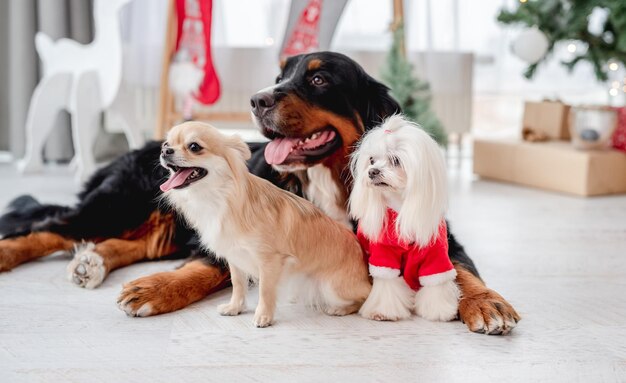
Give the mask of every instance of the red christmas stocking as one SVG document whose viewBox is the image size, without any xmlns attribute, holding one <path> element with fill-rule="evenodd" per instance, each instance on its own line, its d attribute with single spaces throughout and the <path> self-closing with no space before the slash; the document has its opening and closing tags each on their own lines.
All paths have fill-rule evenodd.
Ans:
<svg viewBox="0 0 626 383">
<path fill-rule="evenodd" d="M 317 51 L 319 47 L 318 37 L 319 33 L 319 25 L 322 0 L 310 0 L 301 14 L 281 54 L 281 58 L 285 58 L 290 56 Z"/>
<path fill-rule="evenodd" d="M 193 97 L 202 104 L 212 104 L 218 100 L 220 95 L 220 83 L 212 60 L 211 49 L 212 0 L 176 0 L 176 5 L 178 21 L 177 29 L 176 50 L 176 55 L 184 57 L 186 61 L 190 61 L 204 72 L 204 77 Z"/>
</svg>

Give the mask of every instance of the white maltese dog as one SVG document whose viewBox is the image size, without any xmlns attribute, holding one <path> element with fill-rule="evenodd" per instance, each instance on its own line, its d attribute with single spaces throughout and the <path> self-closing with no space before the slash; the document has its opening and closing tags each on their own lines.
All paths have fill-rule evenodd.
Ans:
<svg viewBox="0 0 626 383">
<path fill-rule="evenodd" d="M 351 216 L 359 222 L 358 236 L 369 257 L 369 270 L 373 280 L 373 289 L 360 310 L 360 314 L 368 319 L 393 321 L 409 317 L 413 311 L 418 315 L 429 320 L 448 321 L 456 318 L 460 293 L 455 281 L 456 272 L 448 256 L 447 229 L 444 217 L 447 205 L 446 167 L 442 151 L 431 137 L 416 125 L 408 121 L 400 114 L 389 118 L 380 126 L 372 130 L 363 137 L 351 160 L 351 167 L 354 183 L 350 199 Z"/>
</svg>

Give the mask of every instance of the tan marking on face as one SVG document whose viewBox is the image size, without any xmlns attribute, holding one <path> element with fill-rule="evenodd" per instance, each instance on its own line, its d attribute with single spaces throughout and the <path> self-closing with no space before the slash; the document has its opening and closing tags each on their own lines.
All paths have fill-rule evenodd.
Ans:
<svg viewBox="0 0 626 383">
<path fill-rule="evenodd" d="M 311 104 L 292 93 L 283 98 L 278 106 L 278 115 L 280 116 L 281 130 L 285 135 L 292 136 L 305 137 L 328 126 L 335 128 L 342 141 L 343 146 L 320 162 L 330 169 L 334 180 L 341 191 L 338 203 L 343 206 L 346 202 L 349 193 L 350 177 L 347 168 L 349 156 L 354 146 L 364 131 L 363 123 L 355 111 L 356 119 L 350 119 L 336 114 Z"/>
<path fill-rule="evenodd" d="M 308 62 L 307 69 L 310 71 L 315 70 L 320 68 L 322 64 L 322 61 L 319 59 L 312 59 L 312 60 Z"/>
</svg>

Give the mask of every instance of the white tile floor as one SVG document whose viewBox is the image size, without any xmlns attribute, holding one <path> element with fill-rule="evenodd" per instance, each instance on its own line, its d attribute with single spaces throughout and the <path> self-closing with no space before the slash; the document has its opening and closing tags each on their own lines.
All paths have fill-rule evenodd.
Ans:
<svg viewBox="0 0 626 383">
<path fill-rule="evenodd" d="M 280 305 L 275 326 L 267 329 L 253 329 L 251 311 L 234 318 L 218 316 L 215 306 L 228 298 L 227 290 L 176 313 L 150 318 L 127 318 L 114 304 L 122 283 L 140 276 L 175 267 L 175 261 L 138 264 L 112 273 L 100 288 L 92 291 L 77 288 L 64 279 L 65 258 L 51 257 L 22 266 L 9 273 L 0 274 L 0 382 L 48 382 L 52 381 L 99 382 L 146 381 L 156 382 L 269 381 L 336 381 L 511 382 L 575 382 L 626 381 L 626 200 L 625 196 L 584 199 L 473 179 L 468 161 L 450 169 L 452 228 L 476 262 L 486 282 L 510 300 L 524 318 L 511 336 L 495 337 L 469 333 L 461 322 L 431 323 L 418 319 L 394 323 L 369 322 L 356 316 L 332 319 L 292 304 Z M 20 178 L 8 164 L 0 167 L 0 206 L 19 193 L 29 192 L 46 201 L 71 202 L 76 189 L 65 169 L 54 169 L 53 176 Z M 251 292 L 249 307 L 254 307 L 256 290 Z"/>
</svg>

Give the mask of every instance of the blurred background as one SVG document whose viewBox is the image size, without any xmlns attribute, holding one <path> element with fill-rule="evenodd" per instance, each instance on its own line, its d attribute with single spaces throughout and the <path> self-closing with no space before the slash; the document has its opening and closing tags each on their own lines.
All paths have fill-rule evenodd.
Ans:
<svg viewBox="0 0 626 383">
<path fill-rule="evenodd" d="M 116 85 L 105 91 L 115 96 L 113 100 L 101 100 L 103 119 L 77 130 L 92 132 L 84 153 L 93 151 L 96 161 L 106 160 L 150 138 L 162 137 L 167 127 L 186 118 L 205 119 L 221 127 L 236 130 L 249 139 L 260 139 L 249 120 L 249 96 L 272 83 L 278 71 L 278 59 L 285 54 L 289 40 L 308 27 L 318 40 L 301 51 L 327 49 L 345 53 L 360 63 L 371 75 L 399 88 L 410 78 L 416 83 L 414 89 L 392 89 L 396 93 L 408 93 L 435 116 L 415 116 L 425 127 L 447 137 L 449 155 L 472 156 L 470 137 L 493 139 L 522 137 L 523 127 L 532 135 L 547 133 L 548 139 L 571 140 L 569 133 L 550 133 L 551 128 L 569 132 L 570 105 L 597 108 L 622 107 L 626 90 L 626 74 L 623 63 L 626 52 L 622 16 L 624 7 L 619 1 L 503 0 L 462 1 L 458 0 L 426 0 L 404 1 L 356 0 L 329 2 L 298 0 L 240 0 L 186 1 L 151 0 L 111 1 L 110 11 L 96 0 L 9 0 L 0 2 L 0 160 L 15 161 L 27 156 L 21 169 L 39 171 L 40 145 L 44 163 L 67 163 L 75 157 L 77 141 L 71 137 L 71 99 L 62 105 L 45 105 L 63 93 L 63 79 L 37 101 L 33 92 L 38 83 L 45 89 L 45 65 L 35 47 L 35 35 L 39 32 L 52 42 L 64 37 L 89 45 L 106 40 L 107 49 L 121 49 L 120 73 L 103 82 Z M 611 146 L 620 110 L 615 108 L 615 117 L 587 110 L 583 122 L 608 119 L 608 128 L 594 127 L 592 135 L 603 148 Z M 407 73 L 398 73 L 397 67 L 389 67 L 389 57 L 399 21 L 404 28 L 395 38 L 402 48 L 399 59 L 412 64 Z M 192 35 L 181 39 L 184 21 L 204 29 L 197 42 L 209 55 L 198 57 L 184 45 L 194 44 Z M 309 8 L 318 12 L 320 17 L 307 26 L 305 16 Z M 42 118 L 49 127 L 28 129 L 29 108 L 33 126 Z M 46 138 L 30 146 L 33 153 L 28 153 L 29 135 Z M 532 102 L 556 101 L 564 103 L 562 110 L 552 104 Z M 98 40 L 98 26 L 111 19 L 112 27 L 102 26 Z M 104 55 L 102 59 L 116 66 L 114 58 Z M 185 72 L 185 63 L 193 63 L 191 72 Z M 569 70 L 563 62 L 576 61 Z M 199 84 L 193 84 L 194 66 Z M 95 166 L 87 163 L 85 174 Z"/>
<path fill-rule="evenodd" d="M 388 85 L 409 118 L 415 120 L 439 142 L 447 157 L 450 204 L 447 216 L 453 232 L 477 266 L 486 284 L 507 299 L 524 318 L 512 334 L 495 338 L 469 333 L 462 322 L 432 323 L 417 318 L 396 323 L 373 323 L 356 317 L 332 318 L 312 313 L 302 316 L 296 305 L 284 304 L 278 326 L 263 335 L 248 326 L 250 312 L 237 319 L 217 317 L 216 305 L 226 300 L 227 290 L 177 312 L 141 319 L 128 318 L 113 307 L 122 283 L 179 266 L 181 261 L 144 262 L 114 271 L 95 291 L 84 291 L 65 279 L 67 256 L 60 254 L 33 261 L 0 276 L 0 381 L 148 381 L 156 381 L 232 381 L 234 377 L 257 381 L 346 380 L 413 381 L 417 375 L 426 381 L 569 382 L 623 381 L 626 374 L 626 281 L 626 109 L 626 0 L 0 0 L 0 210 L 21 194 L 29 194 L 44 203 L 73 204 L 84 180 L 113 158 L 152 139 L 162 139 L 169 127 L 187 119 L 203 120 L 250 140 L 263 140 L 250 121 L 250 96 L 275 82 L 280 60 L 293 54 L 329 50 L 345 53 L 363 66 L 369 74 Z M 102 220 L 124 220 L 126 213 L 113 206 Z M 12 256 L 12 238 L 0 243 L 0 257 Z M 253 288 L 249 300 L 254 304 L 257 295 Z"/>
</svg>

